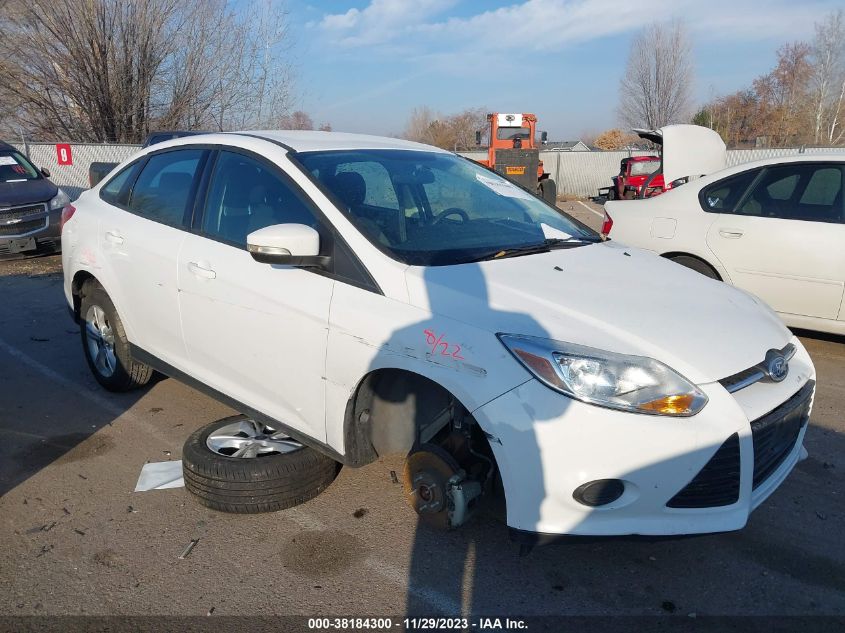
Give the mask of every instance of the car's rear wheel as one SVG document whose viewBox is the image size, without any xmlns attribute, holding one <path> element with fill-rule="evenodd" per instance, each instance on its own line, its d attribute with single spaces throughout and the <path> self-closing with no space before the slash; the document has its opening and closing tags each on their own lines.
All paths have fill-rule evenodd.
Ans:
<svg viewBox="0 0 845 633">
<path fill-rule="evenodd" d="M 97 381 L 106 389 L 112 391 L 126 391 L 143 386 L 149 381 L 153 373 L 152 368 L 133 359 L 123 325 L 114 305 L 102 286 L 93 281 L 89 281 L 82 287 L 80 307 L 80 329 L 82 345 L 87 363 Z"/>
<path fill-rule="evenodd" d="M 255 513 L 277 511 L 295 506 L 311 499 L 327 488 L 338 474 L 338 463 L 319 452 L 301 444 L 281 430 L 243 415 L 238 415 L 222 419 L 199 429 L 190 436 L 183 447 L 183 472 L 186 489 L 202 504 L 215 510 L 236 513 Z"/>
<path fill-rule="evenodd" d="M 715 269 L 705 262 L 697 258 L 689 256 L 680 255 L 671 257 L 669 259 L 674 262 L 691 269 L 709 278 L 721 281 L 721 279 Z"/>
</svg>

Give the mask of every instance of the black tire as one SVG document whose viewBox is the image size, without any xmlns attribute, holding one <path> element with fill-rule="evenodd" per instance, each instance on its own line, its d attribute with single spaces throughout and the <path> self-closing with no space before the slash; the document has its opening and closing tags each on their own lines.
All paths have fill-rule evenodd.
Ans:
<svg viewBox="0 0 845 633">
<path fill-rule="evenodd" d="M 612 187 L 608 189 L 607 200 L 612 201 L 616 200 L 617 196 L 617 193 L 615 187 Z"/>
<path fill-rule="evenodd" d="M 122 392 L 138 388 L 148 383 L 153 374 L 152 368 L 134 359 L 131 354 L 128 340 L 121 320 L 110 298 L 101 285 L 89 279 L 83 286 L 81 290 L 80 317 L 80 333 L 83 352 L 89 367 L 99 384 L 109 391 Z M 108 366 L 98 365 L 92 357 L 92 346 L 97 346 L 97 339 L 89 329 L 88 316 L 95 309 L 101 310 L 111 335 L 111 360 Z"/>
<path fill-rule="evenodd" d="M 545 201 L 554 206 L 556 205 L 557 197 L 556 185 L 554 181 L 550 179 L 545 179 L 540 181 L 539 188 L 541 196 Z"/>
<path fill-rule="evenodd" d="M 219 420 L 195 431 L 184 444 L 182 458 L 185 487 L 202 505 L 218 511 L 247 514 L 277 511 L 301 504 L 315 497 L 328 487 L 337 476 L 339 464 L 316 450 L 304 446 L 288 453 L 276 453 L 250 458 L 229 457 L 213 451 L 208 444 L 209 435 L 222 427 L 241 420 L 249 420 L 248 416 L 238 415 Z"/>
<path fill-rule="evenodd" d="M 721 279 L 715 269 L 705 262 L 692 256 L 679 255 L 668 258 L 672 261 L 686 267 L 714 280 L 721 281 Z"/>
</svg>

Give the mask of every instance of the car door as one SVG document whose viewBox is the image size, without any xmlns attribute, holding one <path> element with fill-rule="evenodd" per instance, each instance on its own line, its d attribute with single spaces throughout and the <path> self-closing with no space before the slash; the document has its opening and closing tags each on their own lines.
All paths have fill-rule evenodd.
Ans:
<svg viewBox="0 0 845 633">
<path fill-rule="evenodd" d="M 189 362 L 189 373 L 212 388 L 319 440 L 325 442 L 325 363 L 329 310 L 334 280 L 307 269 L 259 263 L 246 251 L 246 235 L 265 226 L 284 223 L 306 224 L 322 230 L 308 199 L 277 166 L 253 155 L 224 150 L 218 152 L 211 170 L 202 212 L 194 221 L 194 232 L 185 239 L 179 258 L 178 275 L 181 321 Z"/>
<path fill-rule="evenodd" d="M 759 296 L 780 313 L 836 320 L 842 302 L 845 283 L 845 227 L 843 223 L 843 171 L 840 163 L 795 162 L 767 167 L 760 171 L 755 180 L 729 213 L 720 213 L 708 231 L 707 244 L 728 272 L 733 283 Z M 704 190 L 701 200 L 706 207 L 714 192 Z"/>
<path fill-rule="evenodd" d="M 119 174 L 101 190 L 101 208 L 99 228 L 99 244 L 115 283 L 108 291 L 113 292 L 131 341 L 148 352 L 176 366 L 184 364 L 185 352 L 180 329 L 177 291 L 176 266 L 179 249 L 185 236 L 189 214 L 202 168 L 209 151 L 199 148 L 185 148 L 164 151 L 150 155 L 126 173 Z"/>
</svg>

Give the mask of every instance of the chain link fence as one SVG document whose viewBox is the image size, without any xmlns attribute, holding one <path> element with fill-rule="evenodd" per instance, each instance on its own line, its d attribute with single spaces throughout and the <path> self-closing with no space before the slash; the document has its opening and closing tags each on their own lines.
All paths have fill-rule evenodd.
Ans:
<svg viewBox="0 0 845 633">
<path fill-rule="evenodd" d="M 50 179 L 70 196 L 72 200 L 76 199 L 80 193 L 89 187 L 88 172 L 89 167 L 92 162 L 99 162 L 120 163 L 131 156 L 140 149 L 141 145 L 113 144 L 98 144 L 76 143 L 70 144 L 72 165 L 59 165 L 57 145 L 53 143 L 28 143 L 24 144 L 16 143 L 14 145 L 18 150 L 27 155 L 34 164 L 41 168 L 47 168 L 51 173 Z"/>
<path fill-rule="evenodd" d="M 620 161 L 628 156 L 647 155 L 654 152 L 640 151 L 599 152 L 580 152 L 546 151 L 539 153 L 545 169 L 556 182 L 559 195 L 570 195 L 584 198 L 596 196 L 599 189 L 610 186 L 612 177 L 618 173 Z M 38 166 L 47 168 L 52 172 L 51 180 L 61 187 L 74 199 L 88 186 L 88 168 L 92 162 L 110 162 L 119 163 L 133 155 L 141 145 L 93 144 L 71 143 L 72 165 L 59 165 L 56 143 L 27 143 L 14 145 Z M 845 148 L 786 148 L 772 149 L 727 150 L 727 164 L 731 166 L 761 159 L 804 154 L 845 154 Z M 475 152 L 461 152 L 465 156 L 478 160 L 486 159 L 487 151 Z"/>
</svg>

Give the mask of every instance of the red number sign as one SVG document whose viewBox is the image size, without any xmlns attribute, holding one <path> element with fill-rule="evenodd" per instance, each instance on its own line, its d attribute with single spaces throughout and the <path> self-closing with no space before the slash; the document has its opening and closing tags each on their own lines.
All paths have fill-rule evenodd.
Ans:
<svg viewBox="0 0 845 633">
<path fill-rule="evenodd" d="M 72 157 L 72 152 L 70 144 L 56 144 L 57 159 L 58 165 L 67 165 L 69 166 L 73 164 Z"/>
</svg>

